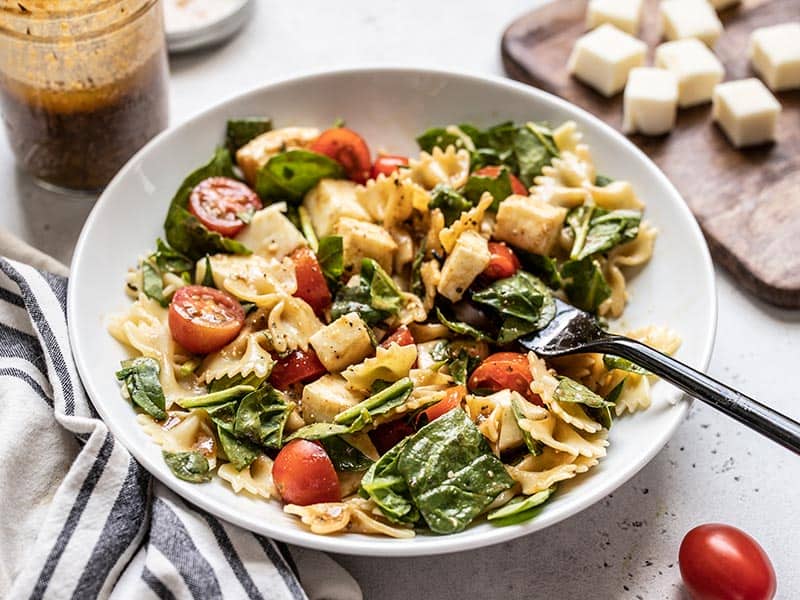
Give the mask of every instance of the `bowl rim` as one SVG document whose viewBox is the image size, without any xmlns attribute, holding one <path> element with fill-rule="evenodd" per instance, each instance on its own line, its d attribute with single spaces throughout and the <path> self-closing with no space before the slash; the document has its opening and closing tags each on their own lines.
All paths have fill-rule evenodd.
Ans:
<svg viewBox="0 0 800 600">
<path fill-rule="evenodd" d="M 209 499 L 202 493 L 189 494 L 178 479 L 167 475 L 145 455 L 124 428 L 109 417 L 102 403 L 93 400 L 101 395 L 93 385 L 88 357 L 81 355 L 78 327 L 71 327 L 68 332 L 70 344 L 77 369 L 90 400 L 111 432 L 150 474 L 181 497 L 216 516 L 250 531 L 266 535 L 280 541 L 318 550 L 342 554 L 385 557 L 414 557 L 460 552 L 497 544 L 530 534 L 561 522 L 588 508 L 624 484 L 644 467 L 672 437 L 691 407 L 692 399 L 682 394 L 670 410 L 675 413 L 671 423 L 639 458 L 556 517 L 544 513 L 532 521 L 518 525 L 491 529 L 474 539 L 463 539 L 459 535 L 422 537 L 405 540 L 383 538 L 328 536 L 314 534 L 299 525 L 255 528 L 250 521 L 226 506 Z M 561 98 L 537 88 L 502 77 L 461 71 L 398 65 L 363 65 L 338 69 L 306 71 L 298 75 L 278 78 L 238 93 L 231 94 L 178 124 L 171 125 L 143 146 L 118 172 L 100 196 L 86 220 L 76 244 L 70 267 L 72 277 L 80 273 L 83 265 L 89 262 L 84 258 L 89 237 L 102 207 L 111 200 L 120 181 L 134 169 L 139 159 L 168 137 L 192 126 L 208 114 L 232 103 L 246 100 L 281 86 L 295 85 L 314 80 L 346 76 L 395 75 L 441 77 L 514 90 L 550 104 L 567 115 L 576 114 L 599 129 L 601 133 L 628 147 L 675 202 L 676 208 L 688 218 L 688 232 L 699 242 L 701 267 L 711 300 L 706 307 L 707 328 L 696 367 L 704 371 L 709 365 L 716 336 L 718 301 L 714 269 L 709 250 L 699 226 L 679 192 L 666 176 L 641 149 L 623 135 L 589 112 Z M 69 285 L 66 316 L 70 323 L 78 323 L 77 286 Z"/>
</svg>

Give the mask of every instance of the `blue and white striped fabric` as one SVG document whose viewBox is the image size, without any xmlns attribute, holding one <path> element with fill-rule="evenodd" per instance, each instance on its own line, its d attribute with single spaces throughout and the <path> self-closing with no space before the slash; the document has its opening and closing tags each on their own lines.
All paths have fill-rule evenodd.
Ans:
<svg viewBox="0 0 800 600">
<path fill-rule="evenodd" d="M 76 373 L 68 341 L 65 311 L 67 280 L 0 257 L 0 598 L 70 598 L 169 599 L 196 598 L 307 599 L 288 550 L 280 544 L 219 520 L 179 498 L 155 480 L 117 443 L 90 403 Z"/>
</svg>

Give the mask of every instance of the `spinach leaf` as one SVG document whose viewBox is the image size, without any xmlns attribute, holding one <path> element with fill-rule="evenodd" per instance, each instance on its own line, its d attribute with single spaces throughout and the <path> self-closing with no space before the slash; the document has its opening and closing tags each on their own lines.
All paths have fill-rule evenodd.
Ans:
<svg viewBox="0 0 800 600">
<path fill-rule="evenodd" d="M 637 236 L 642 215 L 640 211 L 630 210 L 619 210 L 609 211 L 600 208 L 588 206 L 581 206 L 571 210 L 566 219 L 567 224 L 573 231 L 573 245 L 570 255 L 570 260 L 579 260 L 609 250 L 618 245 L 633 240 Z"/>
<path fill-rule="evenodd" d="M 164 295 L 164 288 L 162 276 L 165 272 L 176 274 L 190 280 L 194 264 L 189 258 L 171 248 L 159 238 L 157 242 L 157 250 L 152 254 L 142 261 L 143 291 L 148 297 L 158 302 L 164 307 L 168 306 L 171 298 Z"/>
<path fill-rule="evenodd" d="M 600 265 L 597 260 L 588 257 L 578 261 L 568 261 L 563 264 L 561 270 L 561 275 L 564 280 L 564 289 L 570 302 L 577 307 L 595 314 L 599 307 L 611 294 L 611 289 L 604 277 Z"/>
<path fill-rule="evenodd" d="M 187 209 L 189 197 L 195 186 L 207 178 L 217 176 L 234 177 L 231 156 L 227 149 L 218 149 L 210 162 L 192 173 L 185 179 L 172 199 L 164 225 L 167 240 L 172 248 L 191 259 L 196 260 L 208 254 L 225 253 L 249 254 L 250 250 L 241 243 L 209 230 Z"/>
<path fill-rule="evenodd" d="M 467 147 L 474 144 L 473 140 L 460 136 L 452 129 L 449 133 L 447 129 L 438 127 L 429 129 L 415 139 L 421 150 L 431 153 L 435 147 L 445 149 L 452 144 L 456 149 Z"/>
<path fill-rule="evenodd" d="M 429 206 L 431 210 L 438 208 L 442 211 L 446 225 L 449 226 L 454 222 L 459 219 L 462 213 L 472 208 L 473 204 L 466 198 L 448 186 L 439 183 L 431 192 L 431 200 Z"/>
<path fill-rule="evenodd" d="M 594 185 L 598 187 L 606 187 L 615 180 L 607 176 L 600 174 L 596 174 Z"/>
<path fill-rule="evenodd" d="M 512 189 L 509 171 L 506 167 L 502 167 L 499 175 L 495 177 L 483 176 L 474 174 L 469 177 L 463 189 L 463 195 L 472 206 L 477 205 L 484 192 L 489 192 L 492 196 L 494 201 L 488 210 L 497 212 L 500 203 L 512 194 Z"/>
<path fill-rule="evenodd" d="M 156 420 L 166 419 L 167 415 L 165 408 L 166 402 L 159 378 L 160 368 L 158 361 L 149 357 L 138 357 L 121 362 L 122 369 L 116 372 L 116 378 L 124 383 L 132 401 Z"/>
<path fill-rule="evenodd" d="M 236 437 L 226 429 L 218 426 L 217 431 L 221 446 L 229 462 L 239 471 L 247 467 L 260 456 L 261 452 L 257 446 L 246 440 L 240 439 Z"/>
<path fill-rule="evenodd" d="M 283 442 L 283 430 L 294 405 L 285 401 L 284 396 L 270 385 L 265 383 L 261 387 L 245 396 L 240 402 L 236 414 L 233 433 L 238 437 L 243 438 L 260 445 L 272 448 L 280 448 Z"/>
<path fill-rule="evenodd" d="M 345 175 L 344 169 L 340 163 L 322 154 L 305 150 L 292 150 L 274 155 L 257 173 L 255 188 L 256 192 L 263 198 L 271 201 L 284 200 L 296 202 L 302 199 L 304 195 L 322 179 L 327 178 L 342 179 Z"/>
<path fill-rule="evenodd" d="M 193 483 L 201 483 L 210 481 L 211 479 L 209 462 L 203 454 L 194 451 L 188 452 L 175 452 L 161 451 L 166 463 L 176 477 L 185 481 Z"/>
<path fill-rule="evenodd" d="M 366 471 L 374 462 L 366 456 L 357 448 L 349 443 L 340 436 L 332 436 L 334 437 L 323 438 L 320 442 L 326 451 L 334 466 L 337 471 Z"/>
<path fill-rule="evenodd" d="M 207 287 L 216 288 L 214 277 L 213 270 L 209 255 L 206 255 L 204 260 L 205 264 L 204 267 L 204 271 L 202 280 L 199 284 Z"/>
<path fill-rule="evenodd" d="M 521 263 L 524 270 L 534 275 L 540 279 L 549 287 L 553 289 L 558 289 L 562 287 L 563 281 L 558 266 L 557 259 L 528 252 L 515 247 L 514 250 Z"/>
<path fill-rule="evenodd" d="M 340 280 L 344 272 L 343 253 L 343 240 L 341 236 L 326 236 L 319 239 L 318 246 L 316 253 L 320 267 L 330 286 L 338 286 Z"/>
<path fill-rule="evenodd" d="M 353 431 L 360 429 L 369 424 L 378 416 L 386 413 L 405 402 L 413 390 L 413 384 L 410 378 L 405 377 L 382 389 L 368 398 L 338 414 L 334 419 L 334 423 L 350 426 Z"/>
<path fill-rule="evenodd" d="M 585 386 L 576 381 L 567 377 L 559 377 L 559 383 L 553 394 L 554 399 L 560 402 L 565 402 L 582 404 L 592 408 L 601 408 L 608 407 L 613 405 Z"/>
<path fill-rule="evenodd" d="M 504 526 L 525 522 L 533 518 L 541 511 L 541 507 L 552 495 L 557 487 L 553 486 L 545 490 L 541 491 L 526 497 L 522 496 L 518 496 L 514 498 L 505 505 L 491 512 L 487 516 L 487 520 L 492 521 L 495 525 Z"/>
<path fill-rule="evenodd" d="M 368 469 L 361 481 L 360 495 L 373 500 L 387 519 L 397 523 L 413 524 L 419 520 L 419 512 L 413 501 L 405 479 L 398 469 L 398 459 L 407 441 L 403 440 L 388 451 Z"/>
<path fill-rule="evenodd" d="M 619 357 L 608 355 L 604 355 L 603 358 L 604 366 L 610 370 L 616 369 L 640 375 L 650 375 L 650 372 L 626 359 Z"/>
<path fill-rule="evenodd" d="M 227 121 L 226 132 L 226 146 L 231 154 L 235 154 L 237 150 L 245 145 L 256 137 L 271 130 L 272 128 L 272 122 L 270 118 L 254 118 L 232 119 Z"/>
<path fill-rule="evenodd" d="M 321 440 L 332 437 L 353 433 L 355 430 L 350 426 L 341 425 L 333 423 L 319 422 L 307 425 L 290 434 L 284 441 L 288 443 L 294 439 L 317 440 Z"/>
<path fill-rule="evenodd" d="M 162 277 L 160 272 L 154 264 L 148 259 L 143 261 L 141 265 L 142 272 L 143 290 L 146 296 L 156 301 L 163 307 L 169 306 L 169 299 L 164 296 L 164 289 Z"/>
<path fill-rule="evenodd" d="M 487 334 L 467 323 L 453 320 L 446 316 L 440 308 L 436 306 L 436 312 L 438 320 L 450 330 L 457 334 L 467 336 L 479 341 L 486 341 L 493 342 L 494 340 Z"/>
<path fill-rule="evenodd" d="M 425 258 L 427 242 L 426 238 L 423 238 L 417 251 L 414 256 L 411 267 L 411 277 L 410 288 L 411 292 L 421 298 L 425 298 L 425 289 L 421 274 L 421 267 Z"/>
<path fill-rule="evenodd" d="M 614 415 L 612 408 L 616 403 L 623 390 L 626 379 L 622 379 L 608 394 L 605 399 L 605 406 L 596 408 L 590 407 L 585 407 L 584 410 L 594 419 L 607 429 L 610 429 L 613 423 Z"/>
<path fill-rule="evenodd" d="M 448 370 L 455 383 L 465 386 L 470 375 L 481 362 L 480 356 L 474 355 L 462 347 L 448 362 Z"/>
<path fill-rule="evenodd" d="M 542 453 L 542 444 L 533 438 L 529 432 L 520 426 L 519 428 L 521 432 L 526 446 L 532 455 L 536 456 Z M 524 411 L 525 407 L 521 404 L 527 401 L 516 395 L 512 395 L 511 406 L 513 415 L 518 425 L 526 416 Z"/>
<path fill-rule="evenodd" d="M 472 294 L 472 300 L 494 308 L 503 319 L 498 339 L 499 344 L 509 343 L 521 336 L 543 328 L 555 317 L 555 304 L 551 292 L 543 282 L 534 276 L 524 271 L 518 271 L 515 275 L 496 281 L 483 290 Z"/>
<path fill-rule="evenodd" d="M 194 268 L 194 262 L 186 256 L 170 247 L 158 237 L 156 242 L 157 246 L 157 250 L 150 257 L 161 272 L 168 272 L 180 275 L 186 272 L 191 272 Z"/>
<path fill-rule="evenodd" d="M 216 424 L 218 428 L 225 429 L 228 433 L 233 434 L 234 430 L 235 418 L 238 405 L 238 400 L 233 400 L 222 404 L 206 407 L 205 409 L 212 422 Z"/>
<path fill-rule="evenodd" d="M 332 306 L 332 318 L 336 319 L 351 312 L 357 312 L 367 324 L 374 325 L 397 313 L 403 308 L 405 301 L 400 290 L 389 275 L 383 270 L 377 262 L 369 258 L 364 258 L 361 265 L 361 269 L 358 281 L 355 286 L 343 286 L 338 290 Z"/>
<path fill-rule="evenodd" d="M 182 398 L 176 400 L 177 404 L 183 408 L 187 409 L 212 406 L 225 403 L 235 398 L 239 398 L 256 390 L 253 386 L 240 384 L 235 386 L 197 396 Z"/>
<path fill-rule="evenodd" d="M 557 152 L 552 152 L 555 148 L 550 131 L 533 123 L 529 123 L 517 130 L 514 140 L 514 152 L 519 172 L 518 176 L 526 187 L 532 185 L 534 177 L 540 175 L 542 168 L 550 163 L 553 157 L 558 156 Z"/>
<path fill-rule="evenodd" d="M 437 533 L 454 533 L 462 530 L 490 504 L 498 494 L 512 487 L 514 483 L 498 458 L 493 455 L 485 438 L 462 410 L 452 410 L 422 428 L 405 442 L 397 462 L 397 470 L 404 479 L 414 501 L 431 530 Z"/>
</svg>

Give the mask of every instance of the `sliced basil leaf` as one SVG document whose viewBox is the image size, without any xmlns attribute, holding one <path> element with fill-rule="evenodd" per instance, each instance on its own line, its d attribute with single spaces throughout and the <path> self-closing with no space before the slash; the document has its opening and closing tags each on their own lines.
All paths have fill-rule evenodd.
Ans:
<svg viewBox="0 0 800 600">
<path fill-rule="evenodd" d="M 371 422 L 376 417 L 386 413 L 405 402 L 413 390 L 413 384 L 410 378 L 406 377 L 395 382 L 361 402 L 336 415 L 333 421 L 337 424 L 352 426 L 357 423 L 365 425 Z"/>
<path fill-rule="evenodd" d="M 502 167 L 499 175 L 495 177 L 477 175 L 473 174 L 468 178 L 463 190 L 464 197 L 469 201 L 472 206 L 477 205 L 484 192 L 489 192 L 493 198 L 493 203 L 488 210 L 496 212 L 499 208 L 500 203 L 512 194 L 512 189 L 510 173 L 507 167 Z"/>
</svg>

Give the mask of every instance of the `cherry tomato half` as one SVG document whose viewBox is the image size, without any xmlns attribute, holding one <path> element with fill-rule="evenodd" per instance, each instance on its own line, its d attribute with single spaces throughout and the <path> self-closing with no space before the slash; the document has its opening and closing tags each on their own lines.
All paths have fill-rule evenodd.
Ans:
<svg viewBox="0 0 800 600">
<path fill-rule="evenodd" d="M 341 496 L 338 478 L 332 462 L 323 447 L 318 443 L 306 440 L 297 439 L 290 442 L 280 450 L 275 459 L 272 472 L 273 481 L 283 501 L 288 504 L 307 505 L 326 502 L 340 502 Z"/>
<path fill-rule="evenodd" d="M 469 391 L 486 391 L 495 392 L 505 389 L 516 391 L 524 396 L 531 402 L 538 405 L 542 405 L 541 398 L 530 390 L 530 385 L 533 380 L 528 359 L 525 354 L 510 352 L 500 352 L 488 356 L 473 372 L 468 381 Z"/>
<path fill-rule="evenodd" d="M 388 176 L 402 166 L 407 166 L 409 161 L 407 157 L 398 155 L 379 154 L 372 167 L 371 174 L 371 179 L 376 179 L 381 174 Z"/>
<path fill-rule="evenodd" d="M 349 178 L 358 183 L 365 183 L 369 177 L 371 169 L 370 151 L 365 141 L 358 133 L 343 127 L 327 129 L 311 144 L 310 150 L 327 156 L 339 162 L 344 168 Z"/>
<path fill-rule="evenodd" d="M 245 314 L 239 302 L 231 296 L 221 291 L 206 286 L 192 285 L 179 288 L 174 294 L 170 305 L 168 322 L 172 336 L 181 346 L 192 353 L 205 354 L 218 350 L 234 339 L 244 324 Z"/>
<path fill-rule="evenodd" d="M 324 276 L 315 254 L 309 248 L 303 247 L 295 250 L 290 257 L 294 264 L 297 283 L 297 290 L 294 295 L 308 303 L 317 315 L 321 316 L 326 308 L 331 304 L 332 298 Z"/>
<path fill-rule="evenodd" d="M 420 413 L 417 418 L 417 426 L 420 427 L 438 418 L 456 408 L 459 407 L 466 394 L 466 386 L 458 385 L 449 388 L 445 393 L 443 399 L 429 407 Z"/>
<path fill-rule="evenodd" d="M 398 419 L 380 425 L 374 429 L 368 432 L 370 438 L 377 451 L 382 455 L 402 440 L 416 432 L 415 428 L 405 419 Z"/>
<path fill-rule="evenodd" d="M 310 347 L 308 351 L 294 350 L 286 356 L 277 360 L 269 377 L 269 382 L 277 389 L 284 391 L 294 384 L 316 379 L 327 373 L 327 369 L 322 364 L 314 351 Z"/>
<path fill-rule="evenodd" d="M 680 572 L 686 586 L 694 600 L 771 600 L 776 591 L 776 575 L 770 560 L 757 541 L 744 532 L 732 526 L 721 524 L 706 524 L 694 528 L 686 534 L 680 546 L 679 555 Z"/>
<path fill-rule="evenodd" d="M 521 267 L 519 260 L 513 251 L 505 243 L 499 242 L 489 242 L 488 247 L 491 254 L 490 262 L 482 274 L 492 280 L 502 279 L 513 276 Z"/>
<path fill-rule="evenodd" d="M 250 211 L 261 209 L 263 205 L 258 196 L 245 184 L 236 180 L 225 177 L 211 177 L 200 182 L 191 192 L 188 207 L 190 212 L 195 215 L 206 228 L 227 237 L 233 237 L 243 228 L 245 224 L 238 215 Z"/>
<path fill-rule="evenodd" d="M 381 347 L 388 348 L 393 342 L 401 346 L 407 346 L 415 343 L 414 337 L 407 326 L 402 325 L 393 332 L 381 343 Z"/>
<path fill-rule="evenodd" d="M 515 194 L 527 196 L 528 195 L 528 191 L 522 182 L 514 175 L 509 170 L 509 176 L 511 183 L 512 193 Z M 473 174 L 484 177 L 497 178 L 500 174 L 503 167 L 497 166 L 487 166 L 480 169 Z"/>
</svg>

